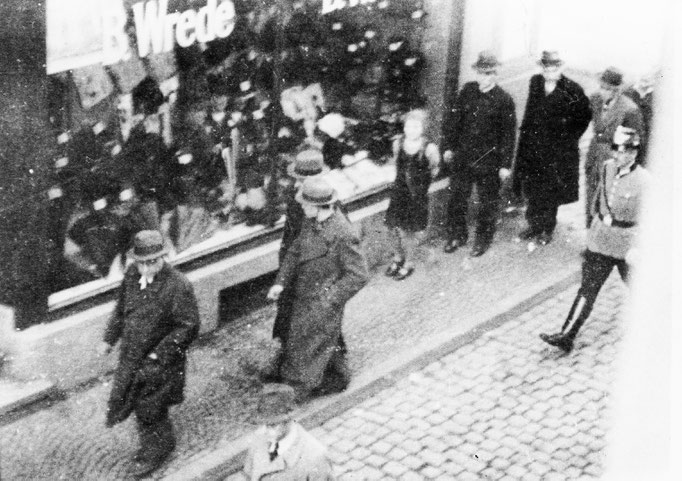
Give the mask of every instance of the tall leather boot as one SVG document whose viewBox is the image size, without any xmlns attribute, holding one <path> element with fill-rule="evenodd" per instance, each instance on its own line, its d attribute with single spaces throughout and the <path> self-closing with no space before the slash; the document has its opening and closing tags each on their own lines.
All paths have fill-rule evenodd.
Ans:
<svg viewBox="0 0 682 481">
<path fill-rule="evenodd" d="M 569 353 L 573 350 L 574 341 L 581 327 L 589 316 L 591 309 L 586 307 L 587 301 L 584 297 L 579 295 L 575 299 L 560 333 L 552 334 L 540 333 L 540 338 L 545 342 L 549 344 L 561 348 L 565 353 Z"/>
</svg>

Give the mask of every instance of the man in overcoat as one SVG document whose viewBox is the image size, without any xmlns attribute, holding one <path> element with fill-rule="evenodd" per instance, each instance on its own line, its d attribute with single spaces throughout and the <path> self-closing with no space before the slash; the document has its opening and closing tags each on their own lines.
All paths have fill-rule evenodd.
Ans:
<svg viewBox="0 0 682 481">
<path fill-rule="evenodd" d="M 604 161 L 612 158 L 611 146 L 613 137 L 617 127 L 625 123 L 638 131 L 640 137 L 644 138 L 644 123 L 638 107 L 631 99 L 624 95 L 621 89 L 623 78 L 622 72 L 614 67 L 609 67 L 601 74 L 599 90 L 590 97 L 591 108 L 593 113 L 593 137 L 587 155 L 585 167 L 586 196 L 585 200 L 586 226 L 590 227 L 592 220 L 591 206 L 595 195 Z"/>
<path fill-rule="evenodd" d="M 544 51 L 540 62 L 542 73 L 531 77 L 528 99 L 521 127 L 515 169 L 514 188 L 518 194 L 522 187 L 528 201 L 526 216 L 528 227 L 518 236 L 524 240 L 536 239 L 543 245 L 551 241 L 556 222 L 558 206 L 578 201 L 579 163 L 578 144 L 591 119 L 589 100 L 580 86 L 562 74 L 563 62 L 556 51 Z"/>
<path fill-rule="evenodd" d="M 453 103 L 452 111 L 445 123 L 447 131 L 444 136 L 445 144 L 444 159 L 449 168 L 451 193 L 447 213 L 448 239 L 444 248 L 445 252 L 453 252 L 466 243 L 468 238 L 467 217 L 468 203 L 473 184 L 476 185 L 479 200 L 475 241 L 471 253 L 471 257 L 477 257 L 486 252 L 492 242 L 496 226 L 500 185 L 509 175 L 514 151 L 516 128 L 516 114 L 513 98 L 495 83 L 499 62 L 492 53 L 483 51 L 472 67 L 477 73 L 477 81 L 466 83 Z"/>
<path fill-rule="evenodd" d="M 108 404 L 106 425 L 110 427 L 127 419 L 131 413 L 135 413 L 141 448 L 135 455 L 132 475 L 145 476 L 159 467 L 175 448 L 175 440 L 169 416 L 169 407 L 182 402 L 185 382 L 186 351 L 198 333 L 200 324 L 196 299 L 191 285 L 184 275 L 165 262 L 164 257 L 167 251 L 160 231 L 144 230 L 135 235 L 133 255 L 135 262 L 125 273 L 117 305 L 105 331 L 104 340 L 99 349 L 100 354 L 107 354 L 120 339 L 120 355 Z"/>
<path fill-rule="evenodd" d="M 296 199 L 302 205 L 306 219 L 299 235 L 292 244 L 284 258 L 275 282 L 268 293 L 268 299 L 277 300 L 286 287 L 293 289 L 290 329 L 287 341 L 284 347 L 281 378 L 296 389 L 299 402 L 315 394 L 344 390 L 349 382 L 349 377 L 344 350 L 341 343 L 342 321 L 345 304 L 368 282 L 367 264 L 358 237 L 344 215 L 335 207 L 336 191 L 322 178 L 312 177 L 304 181 Z"/>
<path fill-rule="evenodd" d="M 330 481 L 334 479 L 333 470 L 326 447 L 300 425 L 292 416 L 295 405 L 295 392 L 292 387 L 284 384 L 265 384 L 253 419 L 261 425 L 255 433 L 246 457 L 242 479 L 253 481 Z"/>
<path fill-rule="evenodd" d="M 560 332 L 553 334 L 540 333 L 540 338 L 546 343 L 558 347 L 568 354 L 573 349 L 574 341 L 579 331 L 588 318 L 601 288 L 615 267 L 624 281 L 629 281 L 630 266 L 637 262 L 639 228 L 638 224 L 643 196 L 649 180 L 649 173 L 635 162 L 640 146 L 640 139 L 636 129 L 628 126 L 618 126 L 614 134 L 612 146 L 612 157 L 604 163 L 601 170 L 598 189 L 591 206 L 594 214 L 587 240 L 587 248 L 583 257 L 581 285 Z"/>
</svg>

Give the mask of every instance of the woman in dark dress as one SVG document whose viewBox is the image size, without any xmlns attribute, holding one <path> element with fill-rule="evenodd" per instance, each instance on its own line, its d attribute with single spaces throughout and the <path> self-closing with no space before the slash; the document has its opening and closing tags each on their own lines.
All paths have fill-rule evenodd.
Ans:
<svg viewBox="0 0 682 481">
<path fill-rule="evenodd" d="M 393 149 L 397 172 L 386 216 L 386 223 L 389 228 L 394 253 L 392 262 L 386 271 L 386 275 L 401 281 L 411 275 L 414 269 L 413 258 L 415 250 L 423 239 L 428 222 L 428 189 L 432 179 L 438 173 L 440 158 L 437 146 L 426 139 L 423 134 L 426 121 L 426 112 L 422 110 L 412 110 L 406 114 L 404 125 L 404 134 L 394 141 Z"/>
</svg>

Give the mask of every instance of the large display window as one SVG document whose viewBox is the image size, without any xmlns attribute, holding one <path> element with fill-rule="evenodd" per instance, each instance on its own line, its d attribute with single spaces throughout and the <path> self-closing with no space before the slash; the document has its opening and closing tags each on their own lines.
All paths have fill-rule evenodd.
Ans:
<svg viewBox="0 0 682 481">
<path fill-rule="evenodd" d="M 50 217 L 51 238 L 55 241 L 50 301 L 53 310 L 117 286 L 129 260 L 132 237 L 139 229 L 161 229 L 171 247 L 170 262 L 182 264 L 281 226 L 293 181 L 286 172 L 300 151 L 318 149 L 330 169 L 327 177 L 347 203 L 389 186 L 396 173 L 390 162 L 392 139 L 402 131 L 401 116 L 411 108 L 423 106 L 419 81 L 425 62 L 421 49 L 425 11 L 420 0 L 199 1 L 108 1 L 101 21 L 87 27 L 93 39 L 99 24 L 104 30 L 101 45 L 84 45 L 83 54 L 48 45 L 49 113 L 57 155 L 51 160 Z M 48 41 L 58 41 L 51 33 L 48 17 Z M 65 15 L 57 16 L 63 30 Z M 85 14 L 98 15 L 90 9 Z"/>
</svg>

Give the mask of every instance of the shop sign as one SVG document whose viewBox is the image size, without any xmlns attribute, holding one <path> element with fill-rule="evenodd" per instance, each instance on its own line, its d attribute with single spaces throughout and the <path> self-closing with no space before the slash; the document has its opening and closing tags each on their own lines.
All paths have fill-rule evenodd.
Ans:
<svg viewBox="0 0 682 481">
<path fill-rule="evenodd" d="M 142 0 L 134 3 L 121 0 L 47 0 L 47 74 L 97 64 L 109 65 L 130 59 L 134 55 L 141 57 L 171 51 L 176 43 L 181 47 L 187 47 L 197 42 L 208 42 L 215 39 L 228 37 L 234 29 L 236 13 L 233 0 L 206 0 L 205 6 L 197 9 L 188 7 L 182 11 L 168 11 L 169 0 Z M 133 49 L 126 29 L 131 18 L 137 52 Z M 130 6 L 130 12 L 126 11 L 125 4 Z"/>
<path fill-rule="evenodd" d="M 377 0 L 323 0 L 322 7 L 322 14 L 326 14 L 349 7 L 354 7 L 359 5 L 372 4 L 377 2 Z M 386 3 L 385 1 L 379 3 Z"/>
<path fill-rule="evenodd" d="M 132 5 L 138 55 L 141 59 L 148 55 L 171 51 L 175 43 L 182 47 L 188 47 L 197 42 L 209 42 L 217 38 L 225 38 L 232 33 L 235 23 L 235 8 L 232 0 L 225 0 L 218 4 L 218 0 L 207 0 L 207 4 L 197 11 L 191 8 L 181 12 L 168 12 L 168 0 L 151 0 L 144 2 L 139 2 Z M 127 35 L 125 31 L 126 17 L 124 12 L 107 17 L 104 23 L 105 64 L 109 64 L 124 60 L 130 55 Z"/>
</svg>

